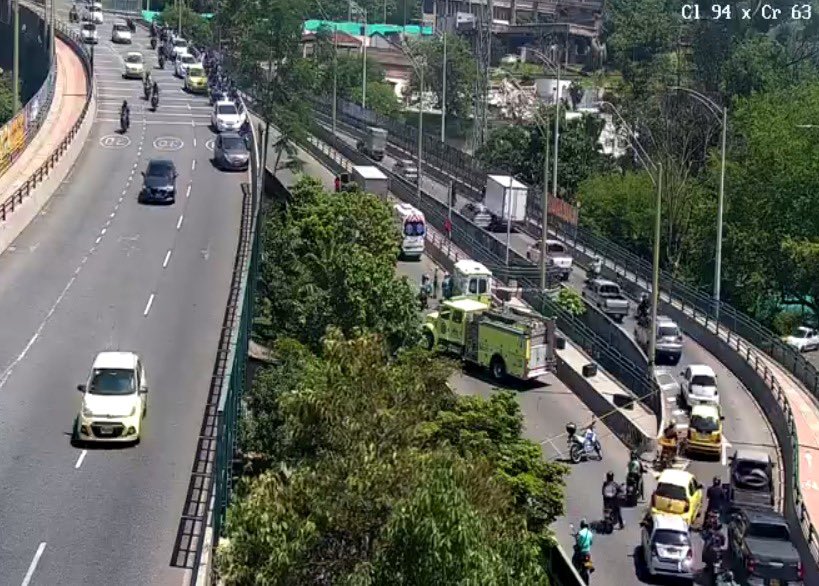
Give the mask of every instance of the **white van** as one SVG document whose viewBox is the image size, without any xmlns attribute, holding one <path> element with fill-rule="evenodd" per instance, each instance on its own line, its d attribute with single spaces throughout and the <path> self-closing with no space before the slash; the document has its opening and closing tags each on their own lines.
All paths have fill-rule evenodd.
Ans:
<svg viewBox="0 0 819 586">
<path fill-rule="evenodd" d="M 424 252 L 426 229 L 424 214 L 411 205 L 404 203 L 394 204 L 395 215 L 402 236 L 401 249 L 401 256 L 405 258 L 420 259 Z"/>
<path fill-rule="evenodd" d="M 483 264 L 470 259 L 462 259 L 455 263 L 454 270 L 452 275 L 453 291 L 453 296 L 465 295 L 476 299 L 480 301 L 490 303 L 492 300 L 492 285 L 493 277 L 491 271 Z"/>
</svg>

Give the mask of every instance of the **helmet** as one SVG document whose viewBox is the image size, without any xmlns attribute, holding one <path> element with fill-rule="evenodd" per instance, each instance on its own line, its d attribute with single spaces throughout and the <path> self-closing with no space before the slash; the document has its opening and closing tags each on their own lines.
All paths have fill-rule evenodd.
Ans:
<svg viewBox="0 0 819 586">
<path fill-rule="evenodd" d="M 713 479 L 713 485 L 716 486 L 721 485 L 722 483 L 721 477 L 718 476 L 714 476 Z"/>
<path fill-rule="evenodd" d="M 573 423 L 569 422 L 566 426 L 566 430 L 567 434 L 571 436 L 575 435 L 575 434 L 577 430 L 577 426 Z"/>
<path fill-rule="evenodd" d="M 632 450 L 630 455 L 631 457 L 631 459 L 637 459 L 639 458 L 639 454 L 635 451 L 637 450 Z"/>
<path fill-rule="evenodd" d="M 580 527 L 583 528 L 588 528 L 588 523 L 586 519 L 581 519 L 580 523 Z"/>
<path fill-rule="evenodd" d="M 606 475 L 606 481 L 609 482 L 613 482 L 614 480 L 614 474 L 612 471 L 608 471 Z"/>
</svg>

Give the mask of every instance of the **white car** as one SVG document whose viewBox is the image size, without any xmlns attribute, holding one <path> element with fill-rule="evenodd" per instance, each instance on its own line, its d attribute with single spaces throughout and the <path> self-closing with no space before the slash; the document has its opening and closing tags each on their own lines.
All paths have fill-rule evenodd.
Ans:
<svg viewBox="0 0 819 586">
<path fill-rule="evenodd" d="M 184 53 L 176 60 L 175 65 L 175 74 L 180 78 L 184 79 L 190 66 L 195 65 L 199 63 L 199 61 L 189 54 Z"/>
<path fill-rule="evenodd" d="M 182 55 L 189 53 L 188 47 L 188 43 L 185 39 L 181 37 L 176 37 L 172 42 L 172 54 L 174 59 L 178 58 Z"/>
<path fill-rule="evenodd" d="M 101 7 L 93 6 L 90 11 L 90 19 L 92 23 L 99 24 L 103 24 L 104 21 L 103 14 Z"/>
<path fill-rule="evenodd" d="M 793 334 L 784 338 L 784 342 L 788 345 L 800 352 L 806 352 L 819 349 L 819 333 L 816 329 L 805 326 L 801 326 L 795 329 Z"/>
<path fill-rule="evenodd" d="M 212 125 L 217 132 L 234 131 L 238 131 L 245 119 L 236 106 L 232 101 L 226 100 L 217 102 L 214 107 L 212 115 Z"/>
<path fill-rule="evenodd" d="M 717 387 L 717 379 L 714 372 L 710 366 L 702 364 L 691 364 L 681 374 L 681 393 L 684 405 L 693 406 L 699 404 L 719 404 L 719 395 Z"/>
<path fill-rule="evenodd" d="M 654 514 L 642 523 L 642 532 L 641 547 L 647 571 L 652 576 L 668 576 L 691 580 L 694 576 L 693 565 L 693 549 L 690 537 L 689 528 L 684 519 L 678 515 Z"/>
<path fill-rule="evenodd" d="M 570 253 L 562 242 L 554 239 L 547 239 L 547 264 L 552 267 L 556 267 L 556 272 L 559 272 L 560 278 L 564 281 L 568 280 L 571 274 L 573 263 L 573 259 Z M 526 253 L 527 259 L 537 265 L 540 265 L 540 249 L 541 251 L 540 242 L 529 246 Z"/>
<path fill-rule="evenodd" d="M 101 352 L 96 356 L 87 382 L 77 387 L 83 396 L 74 432 L 75 440 L 86 442 L 94 441 L 117 442 L 138 442 L 140 438 L 142 421 L 147 411 L 148 387 L 143 364 L 138 355 L 132 352 Z"/>
<path fill-rule="evenodd" d="M 82 25 L 80 33 L 82 41 L 87 44 L 97 44 L 99 41 L 99 37 L 97 29 L 95 24 L 91 23 L 86 23 Z"/>
<path fill-rule="evenodd" d="M 133 43 L 132 42 L 132 34 L 126 23 L 116 23 L 113 25 L 111 41 L 114 43 L 129 44 Z"/>
<path fill-rule="evenodd" d="M 124 59 L 124 64 L 125 68 L 123 73 L 123 77 L 128 78 L 133 78 L 142 79 L 145 70 L 144 59 L 141 53 L 137 52 L 128 52 Z"/>
</svg>

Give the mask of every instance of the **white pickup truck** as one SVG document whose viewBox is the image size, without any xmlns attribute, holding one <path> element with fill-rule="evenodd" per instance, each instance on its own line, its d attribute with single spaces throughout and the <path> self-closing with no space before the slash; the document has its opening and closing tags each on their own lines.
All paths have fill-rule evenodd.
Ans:
<svg viewBox="0 0 819 586">
<path fill-rule="evenodd" d="M 629 303 L 626 297 L 622 293 L 619 285 L 611 281 L 603 279 L 592 279 L 587 281 L 581 295 L 591 304 L 597 307 L 605 314 L 618 323 L 622 322 L 629 312 Z"/>
<path fill-rule="evenodd" d="M 567 281 L 571 274 L 573 264 L 573 260 L 565 245 L 559 240 L 548 239 L 546 242 L 547 248 L 547 263 L 558 272 L 562 281 Z M 536 243 L 529 246 L 526 253 L 527 259 L 537 265 L 540 263 L 540 243 Z"/>
</svg>

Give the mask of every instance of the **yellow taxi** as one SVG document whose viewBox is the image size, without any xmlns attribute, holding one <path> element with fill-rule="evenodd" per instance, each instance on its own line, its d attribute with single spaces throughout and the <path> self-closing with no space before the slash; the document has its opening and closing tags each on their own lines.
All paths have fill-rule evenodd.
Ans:
<svg viewBox="0 0 819 586">
<path fill-rule="evenodd" d="M 686 451 L 690 453 L 700 453 L 715 456 L 721 455 L 722 445 L 722 422 L 724 418 L 721 414 L 719 406 L 715 404 L 699 404 L 692 408 L 689 421 Z"/>
<path fill-rule="evenodd" d="M 690 526 L 697 517 L 703 504 L 703 488 L 693 475 L 686 471 L 674 469 L 666 469 L 660 475 L 657 481 L 657 486 L 651 498 L 651 514 L 664 514 L 679 515 Z"/>
<path fill-rule="evenodd" d="M 188 67 L 186 72 L 184 84 L 186 90 L 195 93 L 203 93 L 207 91 L 208 83 L 208 79 L 203 66 L 199 64 L 195 64 Z"/>
</svg>

